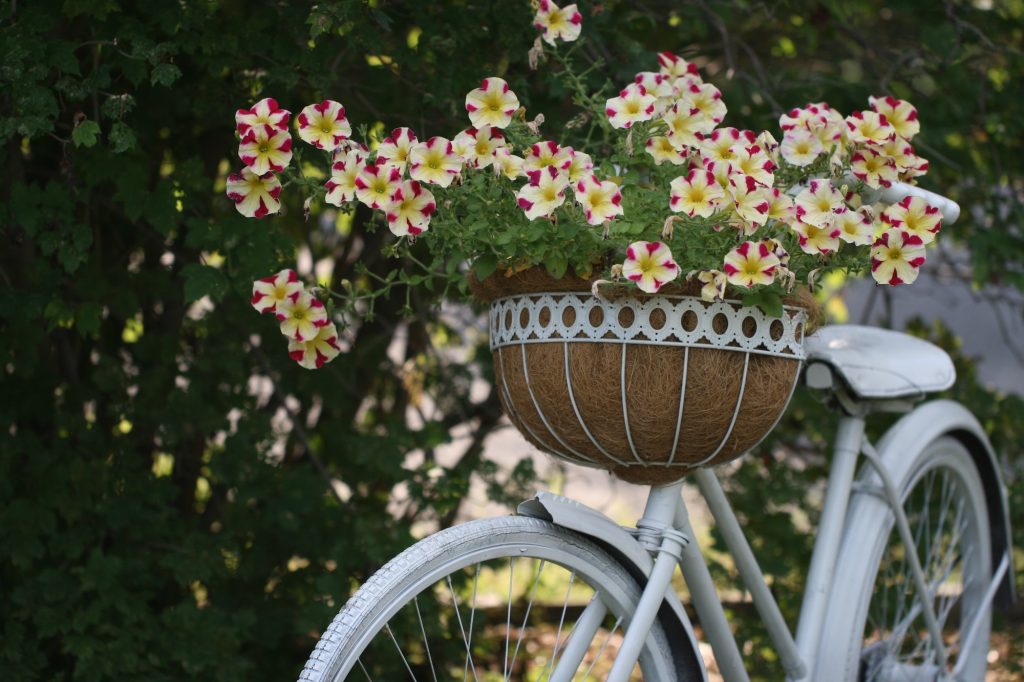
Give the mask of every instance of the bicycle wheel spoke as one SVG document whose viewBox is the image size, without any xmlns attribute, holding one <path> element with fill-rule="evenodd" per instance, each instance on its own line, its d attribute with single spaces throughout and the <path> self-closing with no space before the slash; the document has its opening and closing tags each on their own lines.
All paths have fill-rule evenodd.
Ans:
<svg viewBox="0 0 1024 682">
<path fill-rule="evenodd" d="M 391 629 L 390 624 L 386 624 L 384 628 L 397 650 L 407 671 L 414 682 L 418 680 L 417 679 L 411 667 Z"/>
<path fill-rule="evenodd" d="M 481 564 L 478 562 L 475 566 L 474 574 L 473 591 L 471 601 L 471 605 L 469 626 L 469 630 L 466 644 L 467 654 L 464 666 L 464 673 L 463 682 L 466 682 L 468 676 L 470 665 L 470 655 L 474 623 L 476 608 L 476 604 L 479 575 Z"/>
<path fill-rule="evenodd" d="M 604 651 L 614 634 L 618 629 L 621 623 L 622 617 L 620 616 L 615 622 L 612 629 L 608 633 L 590 665 L 585 672 L 582 682 L 586 682 L 597 662 L 601 657 Z"/>
<path fill-rule="evenodd" d="M 568 586 L 560 617 L 555 639 L 555 645 L 552 654 L 545 667 L 541 678 L 545 680 L 545 677 L 553 667 L 554 661 L 557 656 L 566 613 L 576 575 L 574 570 L 570 576 Z"/>
<path fill-rule="evenodd" d="M 529 599 L 513 653 L 510 668 L 514 669 L 515 662 L 520 648 L 523 636 L 525 632 L 531 609 L 533 605 L 540 579 L 540 577 L 543 572 L 546 562 L 541 560 L 530 591 L 530 595 Z"/>
<path fill-rule="evenodd" d="M 466 647 L 468 664 L 473 674 L 474 681 L 479 682 L 469 643 L 458 606 L 458 601 L 451 579 L 450 575 L 445 578 L 452 598 L 453 604 L 463 641 Z"/>
<path fill-rule="evenodd" d="M 512 598 L 514 567 L 514 560 L 509 557 L 509 582 L 507 602 L 507 614 L 505 634 L 505 645 L 503 661 L 503 680 L 508 680 L 509 670 L 508 666 L 509 644 L 511 632 L 511 618 Z"/>
<path fill-rule="evenodd" d="M 424 646 L 430 667 L 433 680 L 437 682 L 437 676 L 435 671 L 429 644 L 421 613 L 418 598 L 418 596 L 414 598 L 414 604 L 421 631 L 423 638 Z"/>
<path fill-rule="evenodd" d="M 361 659 L 357 659 L 357 663 L 360 668 L 363 672 L 368 682 L 374 682 L 365 667 Z"/>
</svg>

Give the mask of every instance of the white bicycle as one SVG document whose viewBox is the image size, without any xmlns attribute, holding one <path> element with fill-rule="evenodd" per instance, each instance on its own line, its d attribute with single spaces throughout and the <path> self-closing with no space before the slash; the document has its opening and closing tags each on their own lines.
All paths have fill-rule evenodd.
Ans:
<svg viewBox="0 0 1024 682">
<path fill-rule="evenodd" d="M 806 339 L 805 384 L 823 392 L 841 414 L 826 492 L 795 638 L 791 635 L 715 474 L 708 468 L 692 473 L 772 640 L 788 680 L 829 682 L 957 680 L 980 682 L 986 669 L 992 609 L 1014 600 L 1007 498 L 993 451 L 980 424 L 964 407 L 947 400 L 913 403 L 952 384 L 956 376 L 949 356 L 932 344 L 895 332 L 856 326 L 830 326 Z M 727 682 L 750 679 L 691 527 L 678 483 L 651 488 L 645 510 L 634 528 L 623 528 L 596 511 L 546 491 L 519 506 L 518 515 L 470 522 L 427 537 L 387 563 L 352 596 L 322 636 L 299 678 L 306 681 L 395 680 L 522 680 L 695 681 L 708 679 L 691 624 L 670 581 L 678 564 L 719 670 Z M 864 437 L 865 418 L 878 412 L 907 412 L 876 445 Z M 888 190 L 888 201 L 921 193 L 952 222 L 960 212 L 955 202 L 900 184 Z"/>
</svg>

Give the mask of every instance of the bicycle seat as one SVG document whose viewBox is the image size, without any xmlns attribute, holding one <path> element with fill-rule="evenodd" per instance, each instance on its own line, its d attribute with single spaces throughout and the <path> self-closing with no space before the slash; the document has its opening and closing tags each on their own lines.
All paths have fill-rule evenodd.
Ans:
<svg viewBox="0 0 1024 682">
<path fill-rule="evenodd" d="M 955 370 L 951 359 L 946 352 L 931 343 L 900 332 L 872 327 L 856 325 L 830 325 L 819 329 L 805 340 L 808 367 L 818 361 L 830 366 L 856 396 L 863 399 L 890 399 L 910 397 L 921 397 L 925 394 L 949 388 L 955 382 Z"/>
</svg>

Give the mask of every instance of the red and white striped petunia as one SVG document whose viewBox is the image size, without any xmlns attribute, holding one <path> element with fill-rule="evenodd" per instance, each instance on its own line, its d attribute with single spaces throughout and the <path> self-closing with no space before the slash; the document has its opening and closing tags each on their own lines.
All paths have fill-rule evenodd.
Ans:
<svg viewBox="0 0 1024 682">
<path fill-rule="evenodd" d="M 812 179 L 807 187 L 797 194 L 795 199 L 796 213 L 797 218 L 803 222 L 820 228 L 831 228 L 835 221 L 836 216 L 848 210 L 841 194 L 828 180 Z"/>
<path fill-rule="evenodd" d="M 275 310 L 275 315 L 280 324 L 281 331 L 286 337 L 302 342 L 316 337 L 318 329 L 330 323 L 323 303 L 307 291 L 303 291 L 297 296 L 293 298 L 287 298 L 277 303 Z"/>
<path fill-rule="evenodd" d="M 839 247 L 840 228 L 834 224 L 826 227 L 820 227 L 798 220 L 791 224 L 792 230 L 797 234 L 801 249 L 806 253 L 814 255 L 825 255 L 836 251 Z"/>
<path fill-rule="evenodd" d="M 690 216 L 708 217 L 721 209 L 725 199 L 725 192 L 710 171 L 694 168 L 684 177 L 677 177 L 670 182 L 670 199 L 669 206 L 672 211 L 685 213 Z"/>
<path fill-rule="evenodd" d="M 407 127 L 400 127 L 394 129 L 389 137 L 385 138 L 380 144 L 377 149 L 376 163 L 396 165 L 404 174 L 411 150 L 419 142 L 413 130 Z"/>
<path fill-rule="evenodd" d="M 459 133 L 453 141 L 453 148 L 471 167 L 482 169 L 491 166 L 495 159 L 496 150 L 507 146 L 503 135 L 501 131 L 490 126 L 484 126 L 480 128 L 471 127 Z"/>
<path fill-rule="evenodd" d="M 696 65 L 669 51 L 658 52 L 657 58 L 661 72 L 673 78 L 685 77 L 686 75 L 699 77 L 699 71 Z"/>
<path fill-rule="evenodd" d="M 355 200 L 356 196 L 356 178 L 364 165 L 368 155 L 366 148 L 362 145 L 354 145 L 348 148 L 342 146 L 333 153 L 333 161 L 331 169 L 331 176 L 325 183 L 326 192 L 325 201 L 330 204 L 340 207 L 343 203 Z"/>
<path fill-rule="evenodd" d="M 788 164 L 799 167 L 804 167 L 813 163 L 824 150 L 819 137 L 806 128 L 793 128 L 784 133 L 780 149 L 782 157 Z"/>
<path fill-rule="evenodd" d="M 699 282 L 703 284 L 700 294 L 702 300 L 710 302 L 724 300 L 728 278 L 725 273 L 714 269 L 700 271 L 697 276 Z"/>
<path fill-rule="evenodd" d="M 294 270 L 290 269 L 285 269 L 273 275 L 256 280 L 253 284 L 251 304 L 259 313 L 275 313 L 277 305 L 286 300 L 294 301 L 303 292 L 303 286 Z"/>
<path fill-rule="evenodd" d="M 446 138 L 435 136 L 424 142 L 418 143 L 411 149 L 408 156 L 410 177 L 415 180 L 435 184 L 442 187 L 448 187 L 461 171 L 463 164 L 462 158 L 455 153 L 452 142 Z"/>
<path fill-rule="evenodd" d="M 577 182 L 574 186 L 575 198 L 584 211 L 589 225 L 600 225 L 624 213 L 621 204 L 622 196 L 618 185 L 612 181 L 600 181 L 594 174 Z"/>
<path fill-rule="evenodd" d="M 606 115 L 613 128 L 628 129 L 636 122 L 651 120 L 654 115 L 656 100 L 655 96 L 648 93 L 643 86 L 634 83 L 621 90 L 619 96 L 607 100 L 605 110 Z"/>
<path fill-rule="evenodd" d="M 920 268 L 925 262 L 925 246 L 920 236 L 897 228 L 891 228 L 882 233 L 872 246 L 871 255 L 872 276 L 878 283 L 891 285 L 910 284 L 916 280 Z"/>
<path fill-rule="evenodd" d="M 297 118 L 299 135 L 302 140 L 320 149 L 331 151 L 336 150 L 352 133 L 351 127 L 346 117 L 344 107 L 338 102 L 331 100 L 324 101 L 304 107 Z"/>
<path fill-rule="evenodd" d="M 735 171 L 752 178 L 759 184 L 770 187 L 774 184 L 774 171 L 776 166 L 765 151 L 758 144 L 748 145 L 739 144 L 733 150 L 733 159 L 730 163 Z"/>
<path fill-rule="evenodd" d="M 910 102 L 890 96 L 880 97 L 873 96 L 869 98 L 869 103 L 873 110 L 885 117 L 898 136 L 909 142 L 920 130 L 920 124 L 917 110 Z"/>
<path fill-rule="evenodd" d="M 634 78 L 635 83 L 642 86 L 648 94 L 653 95 L 656 99 L 654 116 L 659 116 L 672 106 L 676 96 L 672 78 L 663 73 L 646 71 L 637 73 Z"/>
<path fill-rule="evenodd" d="M 571 4 L 561 8 L 549 0 L 539 0 L 537 7 L 537 12 L 534 18 L 534 26 L 543 32 L 543 40 L 554 47 L 556 38 L 568 42 L 574 41 L 579 37 L 581 30 L 582 16 L 578 10 L 576 4 Z"/>
<path fill-rule="evenodd" d="M 391 197 L 402 182 L 402 172 L 397 166 L 386 164 L 364 163 L 355 179 L 356 191 L 356 198 L 368 207 L 375 209 L 385 209 L 390 201 Z"/>
<path fill-rule="evenodd" d="M 680 103 L 690 109 L 697 109 L 704 118 L 715 125 L 721 123 L 727 113 L 727 108 L 722 98 L 720 90 L 712 84 L 692 82 L 681 92 Z"/>
<path fill-rule="evenodd" d="M 340 352 L 337 329 L 333 322 L 318 328 L 316 336 L 305 341 L 289 340 L 288 347 L 289 356 L 302 367 L 308 369 L 318 369 L 338 356 Z"/>
<path fill-rule="evenodd" d="M 487 125 L 501 129 L 505 128 L 510 124 L 513 114 L 520 107 L 520 102 L 505 80 L 497 77 L 490 77 L 484 79 L 480 88 L 474 89 L 467 94 L 465 101 L 465 106 L 471 122 L 474 127 L 479 127 Z"/>
<path fill-rule="evenodd" d="M 744 145 L 753 144 L 756 139 L 755 133 L 746 130 L 742 131 L 732 127 L 714 129 L 710 134 L 704 136 L 700 143 L 701 154 L 709 161 L 713 163 L 725 162 L 732 165 L 736 158 L 737 151 L 742 149 Z"/>
<path fill-rule="evenodd" d="M 524 159 L 514 154 L 507 148 L 502 147 L 496 150 L 495 155 L 495 159 L 493 163 L 496 175 L 501 175 L 510 180 L 515 180 L 525 175 L 524 166 Z"/>
<path fill-rule="evenodd" d="M 917 237 L 925 244 L 933 242 L 941 227 L 941 214 L 938 208 L 932 206 L 925 200 L 919 197 L 907 196 L 899 202 L 890 206 L 882 213 L 881 218 L 885 223 Z"/>
<path fill-rule="evenodd" d="M 850 210 L 839 216 L 836 221 L 835 226 L 840 230 L 839 237 L 843 242 L 860 245 L 868 245 L 872 243 L 874 235 L 874 222 L 862 206 L 859 210 Z"/>
<path fill-rule="evenodd" d="M 226 195 L 234 202 L 236 210 L 244 216 L 251 218 L 259 218 L 278 213 L 280 209 L 279 197 L 282 187 L 279 178 L 273 173 L 269 172 L 262 175 L 258 175 L 248 168 L 243 168 L 240 172 L 229 175 L 226 184 Z"/>
<path fill-rule="evenodd" d="M 846 117 L 847 136 L 850 141 L 859 144 L 883 144 L 893 138 L 896 134 L 895 130 L 884 115 L 872 110 L 856 111 Z"/>
<path fill-rule="evenodd" d="M 527 173 L 553 166 L 559 173 L 567 173 L 572 163 L 574 149 L 560 146 L 556 142 L 549 140 L 533 144 L 524 155 L 524 171 Z"/>
<path fill-rule="evenodd" d="M 792 222 L 796 217 L 794 202 L 790 196 L 777 188 L 771 188 L 766 191 L 766 197 L 769 203 L 768 213 L 767 215 L 768 219 L 780 221 L 786 223 Z"/>
<path fill-rule="evenodd" d="M 748 288 L 757 285 L 765 285 L 770 284 L 774 281 L 776 270 L 781 265 L 778 258 L 764 242 L 745 241 L 725 256 L 723 269 L 730 284 Z"/>
<path fill-rule="evenodd" d="M 779 121 L 780 128 L 784 133 L 796 129 L 807 129 L 812 125 L 822 125 L 828 122 L 828 117 L 825 111 L 820 107 L 814 104 L 809 104 L 804 107 L 796 107 L 781 115 Z"/>
<path fill-rule="evenodd" d="M 767 223 L 770 204 L 767 189 L 761 185 L 751 176 L 738 173 L 734 173 L 730 178 L 730 182 L 727 191 L 733 202 L 733 208 L 736 214 L 744 222 L 744 231 L 748 236 Z"/>
<path fill-rule="evenodd" d="M 661 117 L 668 129 L 666 135 L 673 146 L 680 150 L 687 148 L 699 148 L 704 137 L 714 131 L 715 123 L 704 116 L 699 110 L 677 102 Z"/>
<path fill-rule="evenodd" d="M 869 146 L 857 149 L 851 158 L 851 171 L 853 175 L 862 181 L 869 187 L 876 189 L 889 186 L 899 178 L 895 163 L 890 157 L 882 155 Z"/>
<path fill-rule="evenodd" d="M 929 165 L 928 161 L 917 155 L 910 143 L 898 136 L 882 145 L 869 145 L 870 149 L 892 160 L 900 177 L 906 179 L 921 176 L 927 172 Z"/>
<path fill-rule="evenodd" d="M 256 174 L 261 175 L 271 172 L 280 172 L 289 164 L 292 158 L 292 140 L 290 134 L 286 131 L 265 124 L 250 129 L 240 140 L 238 155 L 241 161 Z"/>
<path fill-rule="evenodd" d="M 423 187 L 416 180 L 406 180 L 399 185 L 392 194 L 389 202 L 385 208 L 389 229 L 397 236 L 410 236 L 415 237 L 428 229 L 430 220 L 436 208 L 436 204 L 432 193 Z"/>
<path fill-rule="evenodd" d="M 569 166 L 566 170 L 571 183 L 575 183 L 592 174 L 592 170 L 594 166 L 591 156 L 583 152 L 569 148 L 571 151 L 571 162 Z"/>
<path fill-rule="evenodd" d="M 639 241 L 633 243 L 627 248 L 625 260 L 622 265 L 622 273 L 625 278 L 636 283 L 639 289 L 647 293 L 656 293 L 661 287 L 677 278 L 680 272 L 679 267 L 672 257 L 672 253 L 667 245 L 661 242 L 651 242 Z"/>
<path fill-rule="evenodd" d="M 654 160 L 657 166 L 666 161 L 674 165 L 683 165 L 686 161 L 686 154 L 675 147 L 667 137 L 663 136 L 651 136 L 645 145 L 645 150 Z"/>
<path fill-rule="evenodd" d="M 565 190 L 569 185 L 568 175 L 553 166 L 527 172 L 529 183 L 522 187 L 516 195 L 518 205 L 524 210 L 526 217 L 530 220 L 534 220 L 540 217 L 548 217 L 565 202 Z"/>
<path fill-rule="evenodd" d="M 268 125 L 279 130 L 287 130 L 290 116 L 290 111 L 280 108 L 276 100 L 272 98 L 264 98 L 255 103 L 250 109 L 238 109 L 235 114 L 236 128 L 240 136 L 244 136 L 251 129 L 258 126 Z"/>
</svg>

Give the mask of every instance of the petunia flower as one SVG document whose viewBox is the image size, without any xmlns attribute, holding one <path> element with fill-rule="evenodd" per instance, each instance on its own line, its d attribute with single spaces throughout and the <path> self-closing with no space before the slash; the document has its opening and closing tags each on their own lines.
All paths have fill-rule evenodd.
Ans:
<svg viewBox="0 0 1024 682">
<path fill-rule="evenodd" d="M 331 176 L 325 183 L 326 192 L 325 201 L 330 204 L 340 207 L 343 203 L 355 200 L 357 188 L 356 179 L 366 161 L 368 153 L 364 145 L 359 145 L 348 148 L 340 147 L 333 153 L 333 162 L 331 168 Z"/>
<path fill-rule="evenodd" d="M 727 108 L 721 97 L 721 91 L 712 84 L 691 82 L 688 87 L 684 88 L 680 97 L 680 104 L 691 109 L 697 109 L 706 120 L 718 125 L 724 118 L 727 113 Z"/>
<path fill-rule="evenodd" d="M 320 149 L 332 151 L 339 147 L 351 134 L 351 127 L 346 117 L 344 107 L 338 102 L 331 100 L 324 100 L 319 103 L 306 106 L 300 113 L 298 117 L 299 136 L 304 141 Z"/>
<path fill-rule="evenodd" d="M 858 149 L 851 158 L 851 171 L 854 176 L 861 180 L 869 187 L 876 189 L 889 186 L 898 179 L 897 167 L 892 159 L 877 152 L 866 146 Z"/>
<path fill-rule="evenodd" d="M 769 220 L 776 220 L 787 223 L 792 222 L 796 217 L 795 205 L 792 199 L 789 195 L 777 188 L 773 188 L 766 190 L 766 198 L 769 204 L 767 216 Z"/>
<path fill-rule="evenodd" d="M 895 136 L 896 132 L 885 116 L 871 110 L 856 111 L 846 117 L 845 122 L 848 130 L 847 135 L 850 141 L 860 144 L 868 143 L 875 144 L 882 144 Z"/>
<path fill-rule="evenodd" d="M 872 243 L 874 236 L 874 222 L 864 206 L 857 210 L 850 210 L 837 217 L 835 227 L 839 229 L 839 237 L 843 242 L 860 245 L 868 245 Z"/>
<path fill-rule="evenodd" d="M 419 142 L 413 130 L 407 127 L 400 127 L 394 129 L 389 137 L 385 138 L 380 144 L 377 149 L 376 164 L 389 164 L 397 166 L 401 172 L 405 171 L 411 150 Z"/>
<path fill-rule="evenodd" d="M 646 152 L 651 155 L 657 166 L 667 161 L 674 165 L 680 165 L 686 162 L 687 155 L 672 145 L 671 141 L 666 136 L 651 136 L 645 145 Z"/>
<path fill-rule="evenodd" d="M 368 207 L 375 209 L 385 209 L 390 201 L 392 196 L 402 182 L 402 172 L 397 166 L 386 164 L 365 163 L 355 178 L 356 192 L 356 198 Z"/>
<path fill-rule="evenodd" d="M 460 172 L 463 165 L 463 159 L 455 153 L 452 142 L 445 138 L 435 136 L 424 142 L 421 142 L 413 146 L 408 155 L 410 177 L 415 180 L 434 184 L 444 187 L 448 187 Z"/>
<path fill-rule="evenodd" d="M 465 106 L 471 122 L 474 127 L 491 126 L 495 128 L 503 129 L 510 124 L 513 113 L 521 106 L 517 97 L 510 89 L 506 81 L 497 77 L 490 77 L 484 79 L 480 88 L 474 89 L 467 94 L 465 101 Z"/>
<path fill-rule="evenodd" d="M 733 200 L 735 213 L 744 223 L 744 231 L 748 236 L 753 233 L 767 222 L 770 205 L 766 188 L 758 184 L 753 177 L 735 172 L 730 178 L 730 183 L 727 191 Z"/>
<path fill-rule="evenodd" d="M 495 159 L 493 163 L 496 173 L 500 175 L 504 175 L 507 179 L 514 180 L 525 175 L 524 166 L 524 159 L 514 154 L 507 148 L 498 148 L 495 153 Z"/>
<path fill-rule="evenodd" d="M 941 215 L 938 208 L 932 206 L 925 200 L 919 197 L 907 196 L 899 202 L 889 207 L 882 213 L 881 218 L 885 223 L 919 238 L 924 245 L 933 242 L 941 227 Z"/>
<path fill-rule="evenodd" d="M 752 131 L 741 130 L 731 127 L 714 129 L 710 134 L 703 136 L 700 145 L 701 154 L 711 162 L 725 162 L 731 165 L 737 159 L 736 152 L 746 144 L 753 144 L 756 138 Z"/>
<path fill-rule="evenodd" d="M 700 271 L 697 276 L 698 280 L 703 284 L 700 294 L 702 300 L 710 302 L 716 301 L 724 299 L 728 278 L 726 274 L 717 270 L 712 269 Z"/>
<path fill-rule="evenodd" d="M 732 153 L 734 158 L 730 162 L 735 172 L 741 173 L 752 178 L 759 184 L 770 187 L 774 184 L 774 173 L 775 165 L 762 148 L 756 144 L 750 145 L 744 145 L 740 144 L 733 148 Z"/>
<path fill-rule="evenodd" d="M 599 225 L 624 213 L 621 204 L 622 197 L 619 187 L 614 181 L 600 181 L 596 176 L 592 175 L 575 183 L 574 189 L 576 200 L 584 210 L 589 225 Z"/>
<path fill-rule="evenodd" d="M 490 126 L 484 126 L 480 128 L 471 127 L 459 133 L 453 141 L 453 148 L 471 167 L 481 169 L 489 167 L 494 161 L 495 153 L 498 148 L 506 147 L 505 138 L 501 131 Z"/>
<path fill-rule="evenodd" d="M 567 171 L 570 182 L 574 183 L 590 175 L 594 166 L 591 156 L 583 152 L 569 148 L 571 151 L 571 161 Z"/>
<path fill-rule="evenodd" d="M 714 131 L 715 123 L 704 116 L 699 110 L 677 102 L 662 117 L 668 128 L 667 137 L 674 147 L 684 151 L 686 147 L 699 148 L 704 136 Z"/>
<path fill-rule="evenodd" d="M 279 178 L 273 173 L 268 172 L 263 175 L 258 175 L 248 168 L 243 168 L 240 172 L 229 175 L 226 184 L 226 195 L 234 202 L 236 210 L 244 216 L 249 217 L 261 218 L 267 215 L 279 213 L 280 207 L 279 196 L 282 188 Z"/>
<path fill-rule="evenodd" d="M 613 128 L 630 128 L 635 122 L 651 120 L 654 115 L 656 98 L 647 92 L 643 86 L 634 83 L 621 90 L 619 96 L 607 100 L 605 112 Z"/>
<path fill-rule="evenodd" d="M 696 65 L 680 57 L 669 51 L 658 52 L 657 59 L 660 66 L 660 72 L 675 78 L 686 76 L 699 76 L 699 71 Z"/>
<path fill-rule="evenodd" d="M 432 193 L 415 180 L 405 180 L 393 192 L 385 208 L 389 229 L 397 236 L 408 236 L 415 237 L 428 229 L 430 219 L 436 208 L 436 204 Z"/>
<path fill-rule="evenodd" d="M 750 288 L 754 286 L 770 284 L 774 281 L 776 270 L 780 265 L 778 257 L 762 242 L 745 241 L 725 256 L 723 269 L 731 285 Z"/>
<path fill-rule="evenodd" d="M 910 102 L 890 96 L 882 97 L 873 96 L 869 98 L 869 103 L 873 110 L 885 117 L 898 136 L 909 142 L 920 130 L 920 124 L 917 110 Z"/>
<path fill-rule="evenodd" d="M 288 347 L 289 356 L 302 367 L 308 369 L 318 369 L 338 356 L 340 352 L 337 329 L 333 322 L 318 328 L 316 336 L 305 341 L 289 340 Z"/>
<path fill-rule="evenodd" d="M 579 37 L 581 30 L 582 16 L 578 10 L 576 4 L 571 4 L 561 8 L 549 0 L 539 0 L 537 13 L 534 18 L 534 26 L 544 32 L 542 37 L 548 44 L 554 46 L 556 38 L 568 42 L 574 41 Z"/>
<path fill-rule="evenodd" d="M 762 242 L 779 260 L 780 266 L 787 269 L 790 259 L 790 255 L 779 240 L 774 238 L 767 238 L 762 240 Z"/>
<path fill-rule="evenodd" d="M 290 269 L 285 269 L 273 275 L 256 280 L 253 284 L 251 304 L 259 313 L 274 313 L 278 304 L 286 300 L 294 301 L 303 292 L 303 286 L 294 270 Z"/>
<path fill-rule="evenodd" d="M 670 199 L 669 206 L 672 211 L 685 213 L 690 216 L 709 217 L 721 208 L 725 197 L 725 193 L 722 187 L 715 179 L 714 175 L 709 171 L 701 169 L 691 169 L 685 177 L 678 177 L 670 182 Z"/>
<path fill-rule="evenodd" d="M 292 158 L 292 140 L 290 134 L 286 131 L 265 124 L 250 129 L 240 140 L 238 155 L 241 161 L 259 176 L 271 171 L 280 172 L 289 164 Z"/>
<path fill-rule="evenodd" d="M 238 109 L 235 114 L 236 128 L 240 136 L 244 136 L 250 129 L 259 126 L 267 125 L 280 130 L 287 130 L 290 114 L 287 110 L 280 108 L 276 100 L 272 98 L 264 98 L 255 103 L 250 109 Z"/>
<path fill-rule="evenodd" d="M 869 145 L 870 149 L 892 160 L 900 177 L 906 179 L 924 175 L 928 170 L 929 162 L 916 154 L 911 144 L 898 135 L 891 140 L 881 145 Z"/>
<path fill-rule="evenodd" d="M 565 202 L 565 190 L 569 182 L 567 174 L 560 172 L 553 166 L 548 166 L 544 168 L 528 172 L 529 183 L 522 187 L 516 196 L 518 205 L 524 210 L 526 217 L 530 220 L 549 216 Z"/>
<path fill-rule="evenodd" d="M 790 226 L 798 236 L 800 248 L 806 253 L 814 255 L 825 255 L 833 252 L 839 248 L 840 228 L 834 225 L 826 227 L 820 227 L 798 220 Z"/>
<path fill-rule="evenodd" d="M 300 342 L 311 339 L 316 337 L 319 328 L 326 326 L 329 322 L 325 308 L 322 302 L 306 291 L 302 291 L 299 295 L 293 298 L 286 298 L 276 304 L 275 315 L 280 324 L 281 331 L 286 337 Z"/>
<path fill-rule="evenodd" d="M 779 121 L 780 129 L 785 133 L 791 130 L 800 129 L 808 129 L 811 125 L 820 124 L 825 124 L 827 121 L 827 114 L 820 108 L 814 104 L 810 104 L 805 107 L 796 107 L 781 115 Z"/>
<path fill-rule="evenodd" d="M 673 259 L 671 252 L 668 246 L 661 242 L 651 242 L 639 241 L 633 243 L 627 248 L 625 260 L 622 265 L 622 273 L 624 277 L 636 283 L 639 289 L 647 293 L 656 293 L 661 287 L 675 279 L 679 276 L 679 267 Z"/>
<path fill-rule="evenodd" d="M 916 280 L 921 266 L 925 261 L 925 247 L 921 237 L 897 228 L 891 228 L 882 233 L 871 247 L 872 276 L 878 283 L 891 285 L 910 284 Z"/>
<path fill-rule="evenodd" d="M 792 166 L 804 167 L 813 163 L 824 150 L 819 138 L 807 128 L 794 128 L 785 132 L 780 150 L 783 159 Z"/>
<path fill-rule="evenodd" d="M 671 76 L 657 72 L 638 72 L 634 78 L 634 82 L 639 85 L 656 98 L 656 103 L 654 115 L 659 116 L 672 106 L 676 96 Z"/>
<path fill-rule="evenodd" d="M 797 218 L 803 222 L 817 227 L 830 228 L 834 223 L 835 217 L 847 210 L 841 194 L 828 180 L 812 179 L 807 187 L 797 194 L 795 199 L 796 213 Z"/>
<path fill-rule="evenodd" d="M 561 173 L 567 172 L 571 165 L 574 151 L 571 147 L 561 147 L 556 142 L 549 140 L 533 144 L 526 152 L 524 156 L 524 171 L 528 173 L 534 171 L 552 167 Z"/>
</svg>

